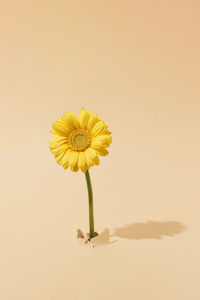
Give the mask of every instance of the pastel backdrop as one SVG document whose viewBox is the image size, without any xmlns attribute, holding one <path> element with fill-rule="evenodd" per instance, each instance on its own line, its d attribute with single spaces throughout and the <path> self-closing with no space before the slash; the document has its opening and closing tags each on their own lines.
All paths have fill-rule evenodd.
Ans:
<svg viewBox="0 0 200 300">
<path fill-rule="evenodd" d="M 199 82 L 200 74 L 199 1 L 146 1 L 87 1 L 36 1 L 8 0 L 1 3 L 0 18 L 0 113 L 1 135 L 0 266 L 0 298 L 4 300 L 64 300 L 68 299 L 77 300 L 103 299 L 196 300 L 200 298 L 199 287 L 199 227 L 200 191 L 199 186 L 200 154 L 200 97 Z M 94 111 L 109 125 L 113 139 L 109 156 L 102 159 L 100 166 L 91 168 L 91 176 L 94 190 L 95 226 L 98 233 L 108 227 L 111 233 L 118 229 L 122 236 L 114 236 L 115 243 L 92 249 L 78 246 L 76 239 L 76 228 L 88 232 L 88 201 L 84 173 L 74 174 L 58 166 L 50 153 L 48 144 L 52 123 L 68 111 L 78 112 L 81 107 Z M 162 222 L 168 222 L 167 228 L 163 232 Z M 129 228 L 124 235 L 122 230 L 126 224 Z M 179 233 L 176 226 L 183 226 Z"/>
</svg>

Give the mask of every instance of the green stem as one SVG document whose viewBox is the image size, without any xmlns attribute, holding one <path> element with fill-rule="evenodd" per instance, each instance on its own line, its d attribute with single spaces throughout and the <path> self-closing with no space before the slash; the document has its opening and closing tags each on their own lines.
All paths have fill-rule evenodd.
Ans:
<svg viewBox="0 0 200 300">
<path fill-rule="evenodd" d="M 88 192 L 89 204 L 89 220 L 90 234 L 90 238 L 93 238 L 94 236 L 94 222 L 93 205 L 93 194 L 91 182 L 89 171 L 87 170 L 85 174 L 86 178 Z"/>
</svg>

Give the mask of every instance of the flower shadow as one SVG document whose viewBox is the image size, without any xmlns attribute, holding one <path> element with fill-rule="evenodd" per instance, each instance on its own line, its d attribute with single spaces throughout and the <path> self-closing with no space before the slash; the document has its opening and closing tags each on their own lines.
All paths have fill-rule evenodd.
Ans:
<svg viewBox="0 0 200 300">
<path fill-rule="evenodd" d="M 174 236 L 174 235 L 182 233 L 187 227 L 183 224 L 177 221 L 168 221 L 160 222 L 152 221 L 148 221 L 145 223 L 133 223 L 115 229 L 113 234 L 112 235 L 112 236 L 116 236 L 120 238 L 131 239 L 135 240 L 148 239 L 161 239 L 166 236 Z"/>
</svg>

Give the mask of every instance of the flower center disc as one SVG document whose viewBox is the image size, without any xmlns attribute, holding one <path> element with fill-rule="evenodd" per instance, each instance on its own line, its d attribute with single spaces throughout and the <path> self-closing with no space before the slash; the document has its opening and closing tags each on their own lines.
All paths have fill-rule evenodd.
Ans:
<svg viewBox="0 0 200 300">
<path fill-rule="evenodd" d="M 91 141 L 91 138 L 88 132 L 81 130 L 76 131 L 72 132 L 69 138 L 69 143 L 72 149 L 76 151 L 83 151 L 87 149 L 90 145 Z"/>
<path fill-rule="evenodd" d="M 87 137 L 85 135 L 81 134 L 78 134 L 74 136 L 74 144 L 78 146 L 81 146 L 85 144 L 87 140 Z"/>
</svg>

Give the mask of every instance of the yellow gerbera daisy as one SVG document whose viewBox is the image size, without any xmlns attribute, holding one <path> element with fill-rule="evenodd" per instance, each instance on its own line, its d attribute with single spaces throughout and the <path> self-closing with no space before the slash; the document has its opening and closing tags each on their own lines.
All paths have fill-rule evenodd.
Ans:
<svg viewBox="0 0 200 300">
<path fill-rule="evenodd" d="M 111 132 L 107 129 L 108 125 L 103 122 L 98 116 L 91 111 L 87 112 L 83 107 L 79 113 L 79 119 L 75 114 L 71 112 L 66 113 L 62 116 L 61 120 L 57 120 L 53 125 L 53 130 L 50 132 L 54 135 L 50 140 L 50 149 L 53 155 L 55 156 L 57 163 L 61 165 L 66 169 L 70 166 L 70 167 L 73 172 L 77 172 L 79 169 L 85 173 L 91 166 L 96 165 L 100 163 L 98 155 L 105 156 L 109 153 L 106 148 L 110 145 L 112 141 L 110 136 Z"/>
</svg>

